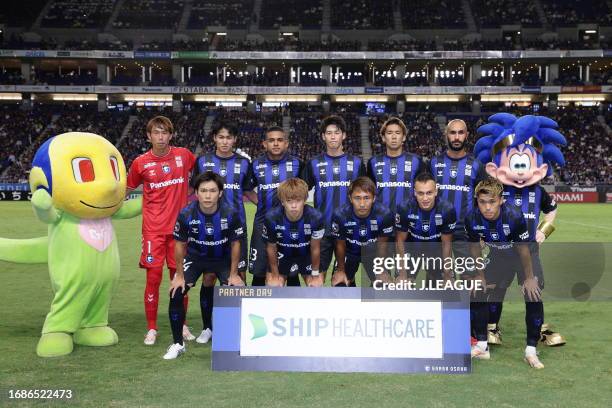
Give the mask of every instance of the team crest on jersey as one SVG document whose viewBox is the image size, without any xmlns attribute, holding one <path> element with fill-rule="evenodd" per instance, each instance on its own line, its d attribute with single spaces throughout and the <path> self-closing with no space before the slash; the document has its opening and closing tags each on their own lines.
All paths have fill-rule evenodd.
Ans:
<svg viewBox="0 0 612 408">
<path fill-rule="evenodd" d="M 350 161 L 347 161 L 347 170 L 350 172 L 352 172 L 354 167 L 353 161 L 352 160 L 348 160 Z"/>
<path fill-rule="evenodd" d="M 296 231 L 291 231 L 290 235 L 293 240 L 297 240 L 299 237 L 299 233 Z"/>
<path fill-rule="evenodd" d="M 209 235 L 213 235 L 214 233 L 214 229 L 212 224 L 210 223 L 206 223 L 205 228 L 206 234 Z"/>
<path fill-rule="evenodd" d="M 503 224 L 503 231 L 505 235 L 510 235 L 510 226 L 507 224 Z"/>
<path fill-rule="evenodd" d="M 399 213 L 396 213 L 395 216 L 395 222 L 396 224 L 400 224 L 401 220 L 401 217 Z"/>
<path fill-rule="evenodd" d="M 277 177 L 278 175 L 279 177 L 280 172 L 278 168 L 279 167 L 275 165 L 274 167 L 273 165 L 272 172 L 273 176 Z"/>
<path fill-rule="evenodd" d="M 522 204 L 522 198 L 520 196 L 516 196 L 514 201 L 516 206 L 521 206 Z"/>
<path fill-rule="evenodd" d="M 365 226 L 361 226 L 359 231 L 359 235 L 362 236 L 366 236 L 367 234 L 367 227 Z"/>
<path fill-rule="evenodd" d="M 154 257 L 150 254 L 148 254 L 146 258 L 147 263 L 152 263 L 154 261 Z"/>
<path fill-rule="evenodd" d="M 435 214 L 435 224 L 439 226 L 442 225 L 443 221 L 442 216 L 441 214 Z"/>
<path fill-rule="evenodd" d="M 373 231 L 378 231 L 378 225 L 377 220 L 370 220 L 370 229 Z"/>
<path fill-rule="evenodd" d="M 492 232 L 491 234 L 491 238 L 496 241 L 499 240 L 499 234 L 496 232 Z"/>
<path fill-rule="evenodd" d="M 390 169 L 390 174 L 392 175 L 396 175 L 397 173 L 397 167 L 393 166 Z"/>
<path fill-rule="evenodd" d="M 336 166 L 334 166 L 333 169 L 333 173 L 337 175 L 340 173 L 340 167 Z"/>
<path fill-rule="evenodd" d="M 175 160 L 177 168 L 178 167 L 183 167 L 182 158 L 181 156 L 175 156 Z"/>
<path fill-rule="evenodd" d="M 528 198 L 528 202 L 532 204 L 535 203 L 535 194 L 536 196 L 535 192 L 530 192 L 527 194 L 529 194 Z"/>
<path fill-rule="evenodd" d="M 334 233 L 338 233 L 339 231 L 339 227 L 337 223 L 335 222 L 333 222 L 332 225 L 332 230 Z"/>
<path fill-rule="evenodd" d="M 227 174 L 227 172 L 225 168 L 221 168 L 219 171 L 220 176 L 225 177 Z"/>
<path fill-rule="evenodd" d="M 422 230 L 426 232 L 427 232 L 431 229 L 430 228 L 429 222 L 424 222 L 422 225 Z"/>
<path fill-rule="evenodd" d="M 167 164 L 163 164 L 162 166 L 162 170 L 164 174 L 166 174 L 170 173 L 171 169 L 169 165 Z"/>
<path fill-rule="evenodd" d="M 457 176 L 457 170 L 456 168 L 452 168 L 450 171 L 450 174 L 452 178 L 456 178 Z"/>
<path fill-rule="evenodd" d="M 295 272 L 298 270 L 298 266 L 297 264 L 293 264 L 290 269 L 290 272 L 294 273 Z"/>
</svg>

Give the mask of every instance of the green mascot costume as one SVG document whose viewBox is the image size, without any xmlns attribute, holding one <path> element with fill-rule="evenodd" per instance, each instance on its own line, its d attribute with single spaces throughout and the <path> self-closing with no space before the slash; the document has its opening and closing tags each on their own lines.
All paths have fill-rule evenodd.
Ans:
<svg viewBox="0 0 612 408">
<path fill-rule="evenodd" d="M 124 201 L 126 190 L 126 171 L 124 161 L 118 150 L 103 137 L 91 133 L 69 132 L 49 139 L 36 152 L 29 180 L 32 193 L 32 204 L 37 218 L 48 225 L 48 236 L 34 239 L 0 239 L 0 260 L 19 263 L 47 263 L 54 295 L 50 310 L 46 317 L 36 353 L 43 358 L 66 355 L 72 352 L 74 343 L 87 346 L 109 346 L 118 343 L 117 333 L 108 326 L 108 316 L 111 299 L 118 283 L 120 264 L 118 245 L 111 219 L 122 219 L 134 217 L 140 213 L 142 205 L 141 199 Z"/>
</svg>

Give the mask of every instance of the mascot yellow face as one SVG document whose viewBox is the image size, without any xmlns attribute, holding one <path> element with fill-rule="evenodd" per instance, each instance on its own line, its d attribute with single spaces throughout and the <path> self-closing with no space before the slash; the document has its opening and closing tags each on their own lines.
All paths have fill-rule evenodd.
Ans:
<svg viewBox="0 0 612 408">
<path fill-rule="evenodd" d="M 61 134 L 46 141 L 35 154 L 29 180 L 32 193 L 40 188 L 47 190 L 52 197 L 54 206 L 58 209 L 80 218 L 97 219 L 111 216 L 122 206 L 126 190 L 126 171 L 123 159 L 118 150 L 106 139 L 96 134 L 81 132 L 70 132 Z"/>
</svg>

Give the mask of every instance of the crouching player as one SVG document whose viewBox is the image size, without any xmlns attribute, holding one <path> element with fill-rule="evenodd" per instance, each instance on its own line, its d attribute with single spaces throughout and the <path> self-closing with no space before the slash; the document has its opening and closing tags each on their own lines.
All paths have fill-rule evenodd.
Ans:
<svg viewBox="0 0 612 408">
<path fill-rule="evenodd" d="M 476 336 L 478 343 L 472 347 L 472 358 L 489 359 L 490 355 L 487 344 L 487 326 L 489 315 L 488 302 L 500 302 L 517 274 L 525 300 L 525 321 L 527 329 L 527 345 L 525 351 L 525 361 L 533 368 L 540 369 L 544 367 L 536 353 L 536 347 L 540 337 L 540 332 L 543 319 L 543 308 L 541 298 L 541 289 L 539 278 L 535 276 L 528 241 L 529 235 L 523 215 L 513 207 L 505 204 L 502 199 L 503 185 L 495 179 L 488 178 L 477 184 L 475 191 L 477 206 L 466 217 L 465 226 L 470 244 L 471 256 L 475 259 L 481 256 L 481 239 L 490 249 L 489 262 L 484 269 L 477 269 L 475 278 L 481 281 L 483 289 L 474 292 L 471 305 L 472 315 L 472 329 Z"/>
<path fill-rule="evenodd" d="M 319 273 L 320 257 L 320 246 L 325 230 L 321 214 L 314 208 L 305 204 L 308 194 L 308 186 L 302 179 L 292 178 L 283 182 L 279 185 L 277 193 L 281 206 L 274 207 L 266 216 L 261 236 L 266 243 L 266 249 L 270 272 L 267 273 L 266 284 L 270 286 L 285 286 L 288 278 L 302 276 L 307 286 L 319 287 L 323 285 L 323 275 Z"/>
<path fill-rule="evenodd" d="M 173 343 L 168 349 L 163 359 L 174 359 L 185 352 L 182 334 L 182 328 L 185 317 L 183 299 L 190 288 L 194 286 L 199 277 L 203 274 L 203 285 L 218 278 L 222 285 L 236 285 L 240 286 L 244 284 L 238 273 L 238 268 L 241 252 L 240 246 L 244 231 L 238 210 L 229 206 L 219 207 L 224 185 L 222 177 L 210 171 L 197 175 L 193 185 L 196 190 L 197 200 L 187 206 L 180 212 L 175 226 L 174 237 L 176 242 L 175 253 L 177 270 L 171 284 L 170 293 L 169 315 L 173 338 Z M 203 302 L 201 290 L 201 308 L 203 324 L 203 332 L 212 331 L 212 302 Z"/>
<path fill-rule="evenodd" d="M 385 257 L 387 253 L 386 245 L 394 233 L 394 216 L 388 208 L 379 202 L 375 202 L 376 194 L 376 186 L 372 180 L 363 176 L 351 182 L 348 192 L 350 202 L 343 205 L 335 210 L 332 216 L 331 233 L 335 241 L 335 255 L 337 262 L 337 267 L 332 277 L 332 286 L 355 286 L 355 276 L 361 263 L 372 283 L 376 279 L 387 281 L 388 275 L 384 274 L 375 277 L 373 271 L 373 255 L 380 257 Z"/>
</svg>

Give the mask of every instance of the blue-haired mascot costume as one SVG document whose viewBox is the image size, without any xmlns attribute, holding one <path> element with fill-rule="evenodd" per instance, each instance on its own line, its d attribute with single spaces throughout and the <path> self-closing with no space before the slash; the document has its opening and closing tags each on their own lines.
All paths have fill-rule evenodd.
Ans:
<svg viewBox="0 0 612 408">
<path fill-rule="evenodd" d="M 32 194 L 32 205 L 37 218 L 48 225 L 48 236 L 32 239 L 0 239 L 0 260 L 21 263 L 47 263 L 54 296 L 42 330 L 42 335 L 37 346 L 37 354 L 42 357 L 54 357 L 71 353 L 75 344 L 89 346 L 108 346 L 116 344 L 118 340 L 116 332 L 108 326 L 108 315 L 111 299 L 118 281 L 120 268 L 118 244 L 111 219 L 131 218 L 139 214 L 142 206 L 141 199 L 124 201 L 126 190 L 126 171 L 124 162 L 118 150 L 103 137 L 91 133 L 69 132 L 49 139 L 38 149 L 33 160 L 29 181 Z"/>
<path fill-rule="evenodd" d="M 554 220 L 556 216 L 556 203 L 538 182 L 553 173 L 553 163 L 563 167 L 565 163 L 563 155 L 557 146 L 566 146 L 566 138 L 557 131 L 558 125 L 554 120 L 541 116 L 526 115 L 519 118 L 509 113 L 498 113 L 490 117 L 488 123 L 479 127 L 477 131 L 483 136 L 477 141 L 474 149 L 476 157 L 485 165 L 486 172 L 504 185 L 504 197 L 507 203 L 517 206 L 524 216 L 528 227 L 529 239 L 538 243 L 531 246 L 534 265 L 534 273 L 543 288 L 544 282 L 539 255 L 539 246 L 554 230 Z M 501 338 L 498 326 L 502 309 L 502 302 L 493 302 L 488 305 L 490 310 L 489 329 L 489 343 L 501 344 Z M 541 322 L 541 341 L 550 346 L 559 346 L 565 344 L 564 338 L 558 333 L 551 331 L 547 325 Z M 540 222 L 540 211 L 545 215 Z M 502 300 L 506 290 L 500 294 Z M 541 317 L 543 320 L 543 305 Z"/>
</svg>

